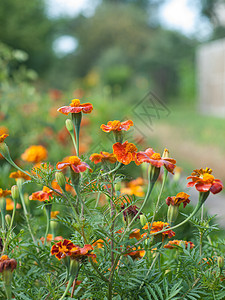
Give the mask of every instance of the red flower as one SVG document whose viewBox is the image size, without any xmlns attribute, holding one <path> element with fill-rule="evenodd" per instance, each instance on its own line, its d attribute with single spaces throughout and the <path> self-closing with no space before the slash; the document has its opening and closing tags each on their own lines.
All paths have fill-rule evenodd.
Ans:
<svg viewBox="0 0 225 300">
<path fill-rule="evenodd" d="M 92 170 L 88 164 L 84 162 L 83 162 L 76 156 L 72 156 L 65 158 L 62 162 L 58 162 L 56 166 L 57 169 L 60 170 L 61 170 L 67 167 L 71 167 L 72 170 L 76 173 L 84 172 L 87 168 L 88 168 L 91 173 L 92 171 Z"/>
<path fill-rule="evenodd" d="M 52 246 L 51 250 L 51 254 L 56 256 L 57 259 L 60 260 L 65 257 L 69 255 L 71 255 L 70 252 L 70 250 L 74 248 L 75 245 L 69 240 L 65 239 L 63 241 L 59 241 L 59 242 Z"/>
<path fill-rule="evenodd" d="M 0 257 L 0 273 L 2 273 L 7 270 L 11 270 L 12 273 L 13 271 L 17 266 L 17 261 L 15 259 L 11 259 L 6 255 L 4 255 Z"/>
<path fill-rule="evenodd" d="M 158 222 L 153 222 L 153 224 L 150 224 L 146 223 L 146 225 L 142 228 L 146 230 L 150 229 L 151 227 L 150 234 L 153 234 L 159 232 L 163 230 L 168 229 L 168 230 L 162 233 L 162 241 L 167 234 L 169 239 L 170 238 L 174 236 L 175 236 L 175 232 L 174 232 L 171 230 L 170 229 L 169 223 L 160 221 L 156 221 Z"/>
<path fill-rule="evenodd" d="M 191 179 L 192 181 L 187 184 L 188 187 L 196 186 L 194 187 L 200 192 L 207 192 L 209 191 L 215 194 L 219 193 L 223 188 L 223 184 L 222 183 L 219 179 L 215 179 L 213 175 L 212 174 L 211 176 L 212 170 L 208 168 L 204 169 L 200 168 L 202 169 L 197 169 L 193 171 L 192 176 L 187 177 L 187 179 Z"/>
<path fill-rule="evenodd" d="M 190 203 L 189 197 L 191 196 L 183 192 L 181 192 L 179 193 L 175 196 L 171 197 L 167 197 L 166 202 L 167 205 L 178 206 L 182 203 L 183 203 L 183 207 L 185 208 L 185 206 L 189 203 Z"/>
<path fill-rule="evenodd" d="M 93 247 L 91 245 L 87 244 L 86 246 L 85 244 L 83 248 L 82 248 L 76 245 L 74 245 L 74 246 L 70 251 L 71 260 L 72 259 L 77 260 L 81 260 L 86 257 L 89 257 L 96 258 L 96 255 L 92 253 L 89 252 L 93 250 Z"/>
<path fill-rule="evenodd" d="M 129 130 L 132 125 L 133 127 L 133 121 L 129 120 L 123 122 L 117 121 L 119 120 L 115 120 L 113 121 L 109 121 L 107 124 L 107 125 L 102 124 L 100 127 L 104 132 L 119 131 L 127 131 Z"/>
<path fill-rule="evenodd" d="M 102 162 L 106 162 L 115 163 L 117 160 L 114 154 L 112 153 L 111 155 L 110 153 L 101 151 L 100 154 L 96 153 L 93 153 L 90 157 L 89 159 L 96 164 Z"/>
<path fill-rule="evenodd" d="M 91 113 L 91 112 L 93 109 L 93 105 L 90 103 L 88 103 L 80 104 L 80 100 L 78 99 L 73 99 L 69 106 L 65 106 L 61 107 L 56 111 L 58 111 L 66 115 L 68 115 L 70 113 L 78 113 L 82 112 L 88 114 L 86 113 Z"/>
<path fill-rule="evenodd" d="M 164 244 L 164 248 L 173 249 L 178 247 L 179 245 L 181 248 L 181 245 L 185 245 L 186 250 L 188 247 L 188 245 L 190 245 L 190 249 L 192 249 L 195 245 L 194 246 L 193 242 L 189 241 L 189 242 L 181 240 L 172 240 L 174 241 L 169 241 L 165 246 Z"/>
<path fill-rule="evenodd" d="M 173 174 L 174 168 L 175 168 L 176 160 L 175 160 L 171 158 L 164 157 L 164 158 L 158 153 L 155 152 L 152 148 L 148 148 L 143 152 L 141 151 L 137 153 L 137 159 L 139 163 L 147 162 L 156 167 L 159 168 L 164 165 L 166 169 Z"/>
<path fill-rule="evenodd" d="M 32 193 L 32 194 L 29 198 L 29 200 L 47 201 L 49 201 L 53 198 L 53 194 L 54 192 L 50 189 L 48 187 L 44 186 L 42 191 L 38 191 L 34 193 Z"/>
<path fill-rule="evenodd" d="M 118 161 L 126 165 L 130 163 L 132 161 L 136 161 L 134 162 L 138 165 L 140 164 L 137 160 L 136 153 L 137 155 L 137 147 L 132 143 L 128 143 L 128 141 L 126 141 L 122 144 L 118 142 L 113 145 L 113 153 L 116 157 Z"/>
</svg>

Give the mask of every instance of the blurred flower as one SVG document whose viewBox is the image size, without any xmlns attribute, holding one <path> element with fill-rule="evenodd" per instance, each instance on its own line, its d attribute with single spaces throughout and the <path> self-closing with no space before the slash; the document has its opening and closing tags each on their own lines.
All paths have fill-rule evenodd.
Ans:
<svg viewBox="0 0 225 300">
<path fill-rule="evenodd" d="M 125 204 L 122 204 L 121 206 L 121 210 L 123 210 L 123 214 L 124 220 L 126 223 L 127 219 L 131 219 L 135 218 L 135 217 L 138 213 L 138 207 L 134 205 L 131 205 L 126 208 Z M 137 217 L 140 218 L 140 216 Z"/>
<path fill-rule="evenodd" d="M 4 190 L 1 188 L 0 189 L 0 197 L 5 197 L 11 194 L 11 190 L 6 190 L 8 189 Z"/>
<path fill-rule="evenodd" d="M 141 238 L 140 229 L 136 229 L 132 230 L 132 231 L 129 236 L 130 239 L 135 238 L 138 240 L 142 239 Z"/>
<path fill-rule="evenodd" d="M 83 97 L 85 92 L 84 91 L 83 89 L 79 88 L 75 90 L 74 89 L 73 96 L 76 98 L 82 98 Z"/>
<path fill-rule="evenodd" d="M 187 184 L 188 187 L 196 186 L 194 187 L 200 192 L 213 192 L 211 193 L 216 194 L 218 193 L 223 189 L 223 185 L 221 181 L 219 179 L 215 179 L 213 175 L 211 175 L 212 171 L 212 170 L 208 168 L 204 169 L 200 168 L 202 169 L 197 169 L 193 171 L 192 176 L 187 177 L 187 179 L 191 179 L 192 181 Z"/>
<path fill-rule="evenodd" d="M 149 163 L 157 168 L 159 168 L 162 166 L 164 166 L 167 170 L 173 174 L 173 171 L 175 167 L 176 162 L 177 161 L 171 158 L 162 158 L 160 154 L 155 152 L 152 148 L 149 148 L 144 151 L 144 152 L 142 151 L 138 152 L 137 155 L 137 159 L 139 163 L 141 163 L 145 162 Z"/>
<path fill-rule="evenodd" d="M 69 178 L 67 176 L 66 179 L 66 183 L 67 181 L 65 188 L 67 192 L 71 192 L 74 196 L 76 194 L 74 188 L 67 182 L 69 182 Z M 62 191 L 57 181 L 55 180 L 53 180 L 51 184 L 52 188 L 53 188 L 60 191 L 61 193 Z"/>
<path fill-rule="evenodd" d="M 17 266 L 17 263 L 15 259 L 8 259 L 10 258 L 6 255 L 4 255 L 0 257 L 0 273 L 2 273 L 7 270 L 11 270 L 12 273 L 13 271 Z"/>
<path fill-rule="evenodd" d="M 181 192 L 179 193 L 175 196 L 171 197 L 167 197 L 166 199 L 166 203 L 169 207 L 169 205 L 175 206 L 179 206 L 182 202 L 183 204 L 184 209 L 185 207 L 188 203 L 190 203 L 189 197 L 191 196 L 183 192 Z"/>
<path fill-rule="evenodd" d="M 96 247 L 102 249 L 104 245 L 104 241 L 101 239 L 99 239 L 91 245 L 94 247 Z"/>
<path fill-rule="evenodd" d="M 92 169 L 90 167 L 87 163 L 83 162 L 76 156 L 69 156 L 71 157 L 66 157 L 62 162 L 58 162 L 56 166 L 57 169 L 60 170 L 65 169 L 63 168 L 69 167 L 76 173 L 84 172 L 87 168 L 88 168 L 91 173 L 92 171 Z"/>
<path fill-rule="evenodd" d="M 62 97 L 62 91 L 61 91 L 57 89 L 50 89 L 49 92 L 49 96 L 51 100 L 56 101 L 61 99 Z"/>
<path fill-rule="evenodd" d="M 109 121 L 107 124 L 107 125 L 102 124 L 100 127 L 104 132 L 119 131 L 124 130 L 122 131 L 127 131 L 129 130 L 132 125 L 133 127 L 133 121 L 129 120 L 123 122 L 117 121 L 119 120 L 115 120 L 113 121 Z"/>
<path fill-rule="evenodd" d="M 0 136 L 4 134 L 8 134 L 9 132 L 8 128 L 4 126 L 0 126 Z"/>
<path fill-rule="evenodd" d="M 48 187 L 44 186 L 42 191 L 38 191 L 34 193 L 32 193 L 32 194 L 29 198 L 29 200 L 48 201 L 49 201 L 53 198 L 53 194 L 54 194 L 53 190 L 49 189 Z"/>
<path fill-rule="evenodd" d="M 187 250 L 189 244 L 190 249 L 191 249 L 195 246 L 190 240 L 189 242 L 181 240 L 172 240 L 174 241 L 169 241 L 165 246 L 164 244 L 164 248 L 172 249 L 176 248 L 175 249 L 179 246 L 181 247 L 181 245 L 184 245 Z"/>
<path fill-rule="evenodd" d="M 91 113 L 91 112 L 93 109 L 93 105 L 90 103 L 88 103 L 80 104 L 80 100 L 78 99 L 73 99 L 69 106 L 64 106 L 59 108 L 57 111 L 62 113 L 66 115 L 68 115 L 70 113 L 81 113 L 79 112 L 87 113 Z"/>
<path fill-rule="evenodd" d="M 162 233 L 162 240 L 164 240 L 164 238 L 167 234 L 169 239 L 170 238 L 174 236 L 175 236 L 175 232 L 173 232 L 170 228 L 169 224 L 167 222 L 157 221 L 152 223 L 154 224 L 146 223 L 146 225 L 142 228 L 146 230 L 150 229 L 150 234 L 153 234 L 159 232 L 163 230 L 168 229 L 168 230 Z"/>
<path fill-rule="evenodd" d="M 68 130 L 67 131 L 66 127 L 63 127 L 57 134 L 57 141 L 61 144 L 65 146 L 69 141 L 69 137 L 70 137 Z"/>
<path fill-rule="evenodd" d="M 52 240 L 53 242 L 53 235 L 52 234 L 48 234 L 47 237 L 47 241 L 48 245 Z M 63 240 L 63 237 L 61 236 L 56 236 L 54 239 L 54 241 L 59 241 Z M 43 244 L 44 244 L 45 240 L 44 236 L 43 238 L 42 236 L 40 239 L 42 243 Z"/>
<path fill-rule="evenodd" d="M 4 140 L 10 135 L 3 133 L 5 134 L 0 135 L 0 143 L 4 142 Z"/>
<path fill-rule="evenodd" d="M 35 145 L 31 146 L 27 149 L 25 151 L 21 156 L 21 158 L 25 161 L 29 162 L 38 163 L 46 159 L 47 157 L 47 152 L 46 148 L 41 145 Z"/>
<path fill-rule="evenodd" d="M 17 180 L 18 179 L 30 180 L 31 179 L 29 175 L 26 174 L 19 170 L 19 171 L 14 172 L 10 173 L 10 174 L 9 178 L 13 178 Z"/>
<path fill-rule="evenodd" d="M 137 248 L 135 247 L 131 249 L 134 250 L 124 255 L 126 256 L 128 255 L 132 257 L 132 259 L 138 259 L 143 258 L 145 254 L 145 250 L 141 250 L 141 248 L 139 247 Z"/>
<path fill-rule="evenodd" d="M 137 160 L 136 153 L 137 155 L 137 147 L 132 143 L 128 143 L 128 141 L 126 141 L 122 144 L 118 142 L 113 145 L 113 153 L 119 162 L 123 163 L 123 164 L 127 165 L 132 161 L 136 161 L 134 162 L 138 165 L 140 164 Z"/>
<path fill-rule="evenodd" d="M 90 157 L 89 159 L 96 164 L 102 162 L 106 162 L 115 163 L 117 160 L 114 154 L 113 153 L 111 154 L 107 152 L 101 151 L 100 154 L 96 153 L 93 153 Z"/>
<path fill-rule="evenodd" d="M 14 206 L 14 201 L 12 199 L 8 198 L 6 198 L 6 210 L 9 211 L 9 210 L 13 210 Z M 18 202 L 16 205 L 16 209 L 20 209 L 21 207 L 21 206 Z"/>
<path fill-rule="evenodd" d="M 41 176 L 44 172 L 45 174 L 50 172 L 54 169 L 53 166 L 48 163 L 38 162 L 40 163 L 36 163 L 33 167 L 31 171 L 33 174 L 39 177 L 41 177 Z"/>
<path fill-rule="evenodd" d="M 82 261 L 85 257 L 89 257 L 96 258 L 96 255 L 90 252 L 94 249 L 93 248 L 92 246 L 87 244 L 88 245 L 83 245 L 85 246 L 81 248 L 80 246 L 74 245 L 74 246 L 70 251 L 71 260 L 72 259 L 78 261 Z"/>
<path fill-rule="evenodd" d="M 59 211 L 51 211 L 51 219 L 56 219 L 58 214 L 61 212 Z"/>
<path fill-rule="evenodd" d="M 51 254 L 56 256 L 55 257 L 59 260 L 60 260 L 65 257 L 69 255 L 71 250 L 74 246 L 74 245 L 70 240 L 64 239 L 63 241 L 59 241 L 59 242 L 52 246 L 51 250 Z"/>
</svg>

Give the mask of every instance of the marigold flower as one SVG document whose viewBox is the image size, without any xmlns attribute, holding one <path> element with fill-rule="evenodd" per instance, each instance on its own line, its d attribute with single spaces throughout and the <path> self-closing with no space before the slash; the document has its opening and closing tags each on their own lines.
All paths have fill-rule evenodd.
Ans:
<svg viewBox="0 0 225 300">
<path fill-rule="evenodd" d="M 64 239 L 63 241 L 59 241 L 59 242 L 52 246 L 51 250 L 51 254 L 56 256 L 55 257 L 59 260 L 60 260 L 65 257 L 70 255 L 70 253 L 71 249 L 75 246 L 70 240 Z"/>
<path fill-rule="evenodd" d="M 174 241 L 169 241 L 165 246 L 164 244 L 164 248 L 171 249 L 177 248 L 179 246 L 184 245 L 187 250 L 188 246 L 189 245 L 191 246 L 189 246 L 191 250 L 195 245 L 194 246 L 193 242 L 189 241 L 189 242 L 181 240 L 172 240 Z"/>
<path fill-rule="evenodd" d="M 0 143 L 4 142 L 4 141 L 9 135 L 5 133 L 1 135 L 0 136 Z"/>
<path fill-rule="evenodd" d="M 128 141 L 123 142 L 122 144 L 118 142 L 113 145 L 113 153 L 119 162 L 124 163 L 122 164 L 127 165 L 132 161 L 136 161 L 134 162 L 138 165 L 142 164 L 141 163 L 137 161 L 137 156 L 136 158 L 137 152 L 137 147 L 132 143 L 128 143 Z"/>
<path fill-rule="evenodd" d="M 48 187 L 44 186 L 42 191 L 38 191 L 34 193 L 32 193 L 32 194 L 29 198 L 29 200 L 48 201 L 49 201 L 53 198 L 53 194 L 54 194 L 53 190 L 49 189 Z"/>
<path fill-rule="evenodd" d="M 143 229 L 147 230 L 151 227 L 150 234 L 153 234 L 159 232 L 163 230 L 168 229 L 168 230 L 162 233 L 163 236 L 163 240 L 164 238 L 167 234 L 170 239 L 171 237 L 175 236 L 175 232 L 171 231 L 173 230 L 169 230 L 170 228 L 169 223 L 160 221 L 155 221 L 157 222 L 153 222 L 153 224 L 151 224 L 147 223 L 143 228 Z"/>
<path fill-rule="evenodd" d="M 47 237 L 47 243 L 51 243 L 49 242 L 53 241 L 53 235 L 52 234 L 48 234 Z M 61 236 L 56 236 L 54 239 L 54 241 L 62 241 L 63 239 L 63 237 Z M 43 238 L 42 236 L 40 239 L 42 243 L 43 245 L 45 241 L 45 240 L 44 236 Z"/>
<path fill-rule="evenodd" d="M 67 181 L 65 188 L 67 192 L 71 192 L 74 196 L 76 194 L 74 188 L 70 185 L 72 184 L 67 183 L 69 182 L 69 178 L 66 177 L 66 183 Z M 61 193 L 62 191 L 62 190 L 57 181 L 55 180 L 53 180 L 51 184 L 52 188 L 60 191 Z"/>
<path fill-rule="evenodd" d="M 0 197 L 5 197 L 11 194 L 11 190 L 6 190 L 8 189 L 4 190 L 1 188 L 0 189 Z"/>
<path fill-rule="evenodd" d="M 142 239 L 141 238 L 140 229 L 136 229 L 132 230 L 132 231 L 129 236 L 130 239 L 135 238 L 138 240 Z"/>
<path fill-rule="evenodd" d="M 46 159 L 47 157 L 47 151 L 45 147 L 41 145 L 33 145 L 26 149 L 25 151 L 21 156 L 22 160 L 27 161 L 27 162 L 38 163 Z"/>
<path fill-rule="evenodd" d="M 8 128 L 4 126 L 0 126 L 0 136 L 4 134 L 8 134 L 9 132 Z"/>
<path fill-rule="evenodd" d="M 133 186 L 129 187 L 126 187 L 121 189 L 120 191 L 122 194 L 133 195 L 140 197 L 143 197 L 144 196 L 144 192 L 142 187 L 140 186 Z"/>
<path fill-rule="evenodd" d="M 89 252 L 93 250 L 93 247 L 90 245 L 88 244 L 83 246 L 82 248 L 76 245 L 70 250 L 70 255 L 72 260 L 73 259 L 79 261 L 81 261 L 86 258 L 84 257 L 89 257 L 96 258 L 96 255 L 92 253 Z"/>
<path fill-rule="evenodd" d="M 90 157 L 89 159 L 96 164 L 102 162 L 106 162 L 115 163 L 117 160 L 114 154 L 112 152 L 111 154 L 107 152 L 101 151 L 100 154 L 96 153 L 93 153 Z"/>
<path fill-rule="evenodd" d="M 51 211 L 51 219 L 56 219 L 57 215 L 61 212 L 59 211 Z"/>
<path fill-rule="evenodd" d="M 6 198 L 6 210 L 9 211 L 9 210 L 13 210 L 14 206 L 14 201 L 12 199 L 8 198 Z M 16 209 L 20 209 L 21 207 L 21 206 L 18 202 L 16 205 Z"/>
<path fill-rule="evenodd" d="M 135 217 L 138 213 L 138 207 L 134 205 L 132 205 L 128 206 L 125 210 L 126 205 L 125 207 L 125 204 L 122 204 L 121 206 L 121 210 L 123 210 L 123 215 L 125 223 L 127 219 L 128 218 L 130 217 L 131 219 L 135 218 Z M 141 216 L 138 216 L 138 220 L 140 217 Z"/>
<path fill-rule="evenodd" d="M 6 255 L 4 255 L 0 257 L 0 273 L 2 273 L 6 270 L 11 270 L 12 273 L 13 271 L 17 266 L 17 263 L 15 259 L 11 259 Z"/>
<path fill-rule="evenodd" d="M 84 172 L 87 168 L 88 168 L 91 173 L 92 171 L 92 169 L 90 167 L 87 163 L 83 162 L 76 156 L 69 156 L 71 157 L 66 157 L 62 162 L 58 162 L 56 166 L 57 169 L 60 170 L 65 169 L 63 168 L 69 167 L 76 173 Z"/>
<path fill-rule="evenodd" d="M 169 205 L 175 206 L 179 206 L 182 202 L 183 204 L 184 209 L 185 207 L 188 203 L 190 203 L 189 197 L 191 196 L 183 192 L 181 192 L 179 193 L 175 196 L 171 197 L 167 197 L 166 199 L 166 203 L 169 207 Z"/>
<path fill-rule="evenodd" d="M 107 125 L 102 124 L 100 127 L 104 132 L 119 131 L 127 131 L 129 130 L 132 125 L 133 127 L 133 121 L 129 120 L 123 122 L 117 121 L 119 120 L 115 120 L 113 121 L 109 121 L 107 124 Z"/>
<path fill-rule="evenodd" d="M 30 180 L 31 179 L 30 176 L 25 173 L 23 173 L 23 172 L 19 170 L 19 171 L 14 172 L 10 173 L 10 176 L 8 177 L 13 178 L 17 180 L 18 179 Z"/>
<path fill-rule="evenodd" d="M 94 247 L 98 247 L 96 248 L 102 249 L 104 245 L 104 241 L 101 239 L 99 239 L 91 245 Z"/>
<path fill-rule="evenodd" d="M 177 161 L 171 158 L 162 158 L 160 154 L 155 152 L 152 148 L 149 148 L 144 151 L 145 152 L 141 151 L 137 153 L 137 161 L 140 163 L 146 162 L 149 163 L 157 168 L 159 168 L 162 166 L 164 166 L 170 173 L 175 174 L 173 173 L 175 166 L 176 162 Z"/>
<path fill-rule="evenodd" d="M 88 103 L 80 104 L 80 100 L 78 99 L 73 99 L 69 106 L 66 106 L 60 107 L 57 111 L 62 113 L 66 115 L 68 115 L 70 113 L 78 113 L 82 112 L 86 114 L 91 112 L 93 109 L 93 105 L 90 103 Z"/>
<path fill-rule="evenodd" d="M 128 255 L 132 257 L 132 259 L 136 259 L 143 258 L 145 254 L 145 250 L 141 250 L 140 246 L 137 248 L 135 247 L 131 249 L 134 250 L 124 255 L 126 256 Z"/>
<path fill-rule="evenodd" d="M 215 179 L 213 175 L 212 174 L 211 176 L 212 170 L 208 168 L 204 169 L 200 168 L 202 169 L 197 169 L 193 171 L 192 176 L 187 177 L 187 179 L 191 179 L 192 181 L 187 184 L 188 187 L 196 186 L 194 187 L 200 192 L 207 192 L 209 191 L 215 194 L 219 193 L 223 188 L 223 184 L 222 183 L 219 179 Z"/>
</svg>

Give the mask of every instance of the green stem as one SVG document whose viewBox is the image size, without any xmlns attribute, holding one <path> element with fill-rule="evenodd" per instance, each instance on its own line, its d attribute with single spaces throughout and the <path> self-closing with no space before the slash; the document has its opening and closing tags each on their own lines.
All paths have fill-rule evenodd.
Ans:
<svg viewBox="0 0 225 300">
<path fill-rule="evenodd" d="M 12 298 L 12 296 L 11 285 L 5 285 L 5 290 L 7 298 L 7 300 L 11 300 Z"/>
<path fill-rule="evenodd" d="M 69 280 L 65 291 L 61 298 L 58 300 L 60 300 L 64 299 L 70 288 L 72 284 L 75 277 L 74 275 L 69 277 L 71 278 Z"/>
<path fill-rule="evenodd" d="M 51 213 L 52 204 L 49 204 L 49 203 L 45 205 L 46 217 L 47 215 L 46 229 L 44 241 L 44 245 L 46 245 L 47 241 L 47 237 L 49 230 L 50 225 Z"/>
</svg>

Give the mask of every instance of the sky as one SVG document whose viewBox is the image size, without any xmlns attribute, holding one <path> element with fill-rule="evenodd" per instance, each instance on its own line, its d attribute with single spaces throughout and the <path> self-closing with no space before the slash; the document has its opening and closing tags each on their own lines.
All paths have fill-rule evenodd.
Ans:
<svg viewBox="0 0 225 300">
<path fill-rule="evenodd" d="M 159 14 L 161 24 L 165 26 L 169 29 L 177 30 L 188 36 L 195 34 L 202 35 L 203 37 L 210 33 L 210 29 L 209 24 L 203 22 L 203 20 L 199 21 L 199 15 L 196 7 L 192 5 L 193 1 L 187 0 L 167 0 L 161 7 Z M 100 0 L 47 0 L 48 6 L 48 14 L 53 17 L 57 17 L 61 15 L 75 16 L 82 12 L 85 16 L 89 16 L 93 14 L 96 6 L 99 4 Z M 63 53 L 67 52 L 72 52 L 76 48 L 77 44 L 73 38 L 68 36 L 64 36 L 56 40 L 54 47 Z"/>
</svg>

